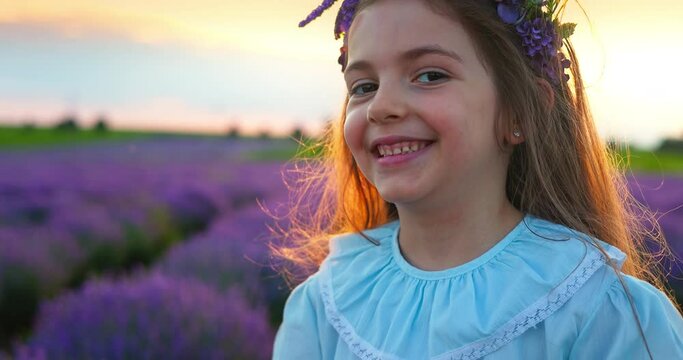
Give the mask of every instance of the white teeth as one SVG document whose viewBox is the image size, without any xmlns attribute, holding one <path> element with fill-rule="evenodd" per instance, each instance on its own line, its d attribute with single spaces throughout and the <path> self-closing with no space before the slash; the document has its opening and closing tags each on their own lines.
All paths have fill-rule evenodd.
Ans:
<svg viewBox="0 0 683 360">
<path fill-rule="evenodd" d="M 391 145 L 378 145 L 377 149 L 381 157 L 408 153 L 420 150 L 427 146 L 427 143 L 423 141 L 412 141 L 410 142 L 404 142 L 398 143 Z"/>
</svg>

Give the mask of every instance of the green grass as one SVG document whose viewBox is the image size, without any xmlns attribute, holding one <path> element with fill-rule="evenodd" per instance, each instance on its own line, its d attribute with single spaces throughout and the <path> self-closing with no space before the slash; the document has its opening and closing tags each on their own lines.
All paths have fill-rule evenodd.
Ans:
<svg viewBox="0 0 683 360">
<path fill-rule="evenodd" d="M 683 173 L 683 154 L 679 153 L 649 151 L 631 148 L 629 152 L 630 156 L 623 150 L 619 152 L 619 153 L 623 160 L 622 167 L 629 166 L 631 171 L 637 172 L 654 173 Z"/>
<path fill-rule="evenodd" d="M 312 158 L 320 156 L 322 152 L 322 148 L 316 145 L 316 139 L 304 139 L 300 142 L 290 138 L 289 139 L 279 140 L 272 146 L 262 150 L 253 151 L 245 155 L 246 160 L 253 161 L 287 161 L 296 158 Z"/>
<path fill-rule="evenodd" d="M 58 130 L 47 128 L 31 128 L 15 127 L 0 125 L 0 150 L 17 150 L 41 147 L 75 144 L 100 141 L 121 140 L 144 137 L 148 135 L 140 132 L 110 130 L 103 132 L 99 132 L 92 130 Z"/>
</svg>

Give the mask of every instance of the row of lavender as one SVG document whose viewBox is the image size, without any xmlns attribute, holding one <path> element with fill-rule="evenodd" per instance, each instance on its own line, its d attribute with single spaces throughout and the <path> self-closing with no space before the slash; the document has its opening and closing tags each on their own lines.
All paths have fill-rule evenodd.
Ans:
<svg viewBox="0 0 683 360">
<path fill-rule="evenodd" d="M 272 181 L 278 178 L 281 164 L 246 164 L 239 161 L 241 153 L 268 145 L 263 143 L 219 140 L 167 140 L 148 141 L 57 150 L 0 154 L 0 319 L 0 336 L 6 343 L 13 336 L 31 334 L 27 327 L 41 300 L 43 309 L 39 323 L 23 353 L 30 349 L 46 351 L 49 358 L 100 357 L 89 350 L 66 345 L 64 329 L 71 328 L 74 342 L 85 334 L 119 345 L 107 349 L 107 358 L 130 357 L 129 344 L 138 350 L 160 348 L 180 357 L 182 347 L 214 349 L 209 358 L 236 352 L 230 346 L 236 344 L 253 353 L 263 352 L 263 346 L 245 347 L 246 342 L 235 335 L 243 326 L 235 326 L 234 319 L 240 319 L 253 331 L 269 336 L 266 318 L 255 299 L 264 299 L 265 290 L 237 291 L 227 286 L 237 281 L 230 278 L 240 272 L 223 270 L 249 268 L 239 260 L 225 257 L 252 251 L 254 260 L 266 253 L 265 248 L 254 251 L 254 230 L 263 230 L 263 214 L 253 206 L 254 198 L 267 198 L 283 190 Z M 117 271 L 130 266 L 152 263 L 165 249 L 210 224 L 210 230 L 189 239 L 187 251 L 178 245 L 154 268 L 153 275 L 143 275 L 143 270 L 126 280 L 90 280 L 79 290 L 50 301 L 42 301 L 64 292 L 66 287 L 77 287 L 90 274 Z M 163 311 L 186 310 L 155 331 L 140 329 L 140 333 L 122 337 L 133 323 L 143 321 L 146 311 L 117 312 L 106 311 L 119 298 L 119 309 L 137 309 L 132 303 L 146 297 L 148 305 Z M 85 326 L 98 324 L 112 336 L 97 336 L 98 332 L 90 328 L 80 335 L 73 325 L 74 321 Z M 138 336 L 143 333 L 150 335 L 159 342 L 176 346 L 154 346 Z M 188 341 L 172 337 L 190 329 L 197 331 Z M 59 335 L 49 332 L 61 317 L 67 326 L 58 326 Z M 228 244 L 250 244 L 252 248 L 229 249 Z M 116 335 L 110 328 L 117 322 L 124 331 Z M 251 270 L 242 273 L 258 274 L 262 267 L 251 266 Z M 206 263 L 209 254 L 220 256 L 211 264 Z M 206 317 L 193 313 L 204 309 Z M 166 301 L 166 307 L 151 306 Z M 86 303 L 92 311 L 81 311 Z"/>
<path fill-rule="evenodd" d="M 275 327 L 268 319 L 281 311 L 287 294 L 285 286 L 267 266 L 267 252 L 263 244 L 264 224 L 267 220 L 260 208 L 252 206 L 239 212 L 217 219 L 209 229 L 176 246 L 152 267 L 121 278 L 91 279 L 79 290 L 45 303 L 39 315 L 35 331 L 28 341 L 15 349 L 16 359 L 159 359 L 267 359 L 271 356 Z"/>
<path fill-rule="evenodd" d="M 665 256 L 660 260 L 670 285 L 674 291 L 679 303 L 683 305 L 683 174 L 671 174 L 667 176 L 648 174 L 640 174 L 629 179 L 629 190 L 638 201 L 654 212 L 665 236 L 673 256 Z"/>
</svg>

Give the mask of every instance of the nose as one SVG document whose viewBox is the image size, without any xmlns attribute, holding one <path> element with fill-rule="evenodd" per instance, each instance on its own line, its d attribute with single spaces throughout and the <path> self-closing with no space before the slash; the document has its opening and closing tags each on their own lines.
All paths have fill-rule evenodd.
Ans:
<svg viewBox="0 0 683 360">
<path fill-rule="evenodd" d="M 407 110 L 407 105 L 405 96 L 399 83 L 386 83 L 379 86 L 369 104 L 367 110 L 367 117 L 369 122 L 381 123 L 397 121 L 405 117 Z"/>
</svg>

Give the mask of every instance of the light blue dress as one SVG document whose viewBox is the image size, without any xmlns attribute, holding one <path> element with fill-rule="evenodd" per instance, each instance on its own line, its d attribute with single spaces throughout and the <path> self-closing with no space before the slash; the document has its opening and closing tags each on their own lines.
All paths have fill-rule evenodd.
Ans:
<svg viewBox="0 0 683 360">
<path fill-rule="evenodd" d="M 623 276 L 624 284 L 608 264 L 610 260 L 620 269 L 626 255 L 617 248 L 560 225 L 527 215 L 522 221 L 496 245 L 474 260 L 453 268 L 440 271 L 425 271 L 412 266 L 402 257 L 397 241 L 399 222 L 395 221 L 365 232 L 380 242 L 378 247 L 357 234 L 344 234 L 331 239 L 330 253 L 317 272 L 293 290 L 285 306 L 284 319 L 275 339 L 274 359 L 411 359 L 648 359 L 646 341 L 654 360 L 683 359 L 683 318 L 664 294 L 648 283 L 630 276 Z M 630 290 L 646 342 L 642 339 L 624 285 Z M 598 250 L 594 243 L 599 243 L 606 250 L 607 258 Z"/>
</svg>

